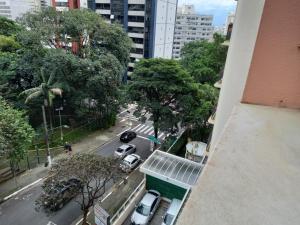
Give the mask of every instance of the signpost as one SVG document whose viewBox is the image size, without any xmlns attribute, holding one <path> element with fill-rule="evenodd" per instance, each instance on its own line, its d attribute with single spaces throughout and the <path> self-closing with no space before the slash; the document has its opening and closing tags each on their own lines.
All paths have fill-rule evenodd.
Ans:
<svg viewBox="0 0 300 225">
<path fill-rule="evenodd" d="M 98 202 L 94 207 L 95 221 L 96 225 L 110 225 L 110 216 L 99 204 Z"/>
<path fill-rule="evenodd" d="M 155 148 L 154 143 L 161 144 L 161 142 L 156 138 L 154 137 L 156 136 L 149 135 L 148 138 L 150 141 L 150 151 L 154 151 L 154 146 Z"/>
</svg>

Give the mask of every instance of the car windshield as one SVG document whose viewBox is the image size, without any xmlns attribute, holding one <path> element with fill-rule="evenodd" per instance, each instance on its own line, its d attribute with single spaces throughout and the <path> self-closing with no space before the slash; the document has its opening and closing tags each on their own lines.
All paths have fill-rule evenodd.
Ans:
<svg viewBox="0 0 300 225">
<path fill-rule="evenodd" d="M 140 203 L 137 208 L 136 211 L 141 214 L 145 216 L 148 216 L 150 213 L 150 207 L 142 204 Z"/>
<path fill-rule="evenodd" d="M 167 214 L 164 218 L 164 222 L 166 225 L 170 225 L 174 217 L 173 215 Z"/>
<path fill-rule="evenodd" d="M 118 148 L 117 151 L 117 152 L 122 153 L 124 150 L 122 148 Z"/>
</svg>

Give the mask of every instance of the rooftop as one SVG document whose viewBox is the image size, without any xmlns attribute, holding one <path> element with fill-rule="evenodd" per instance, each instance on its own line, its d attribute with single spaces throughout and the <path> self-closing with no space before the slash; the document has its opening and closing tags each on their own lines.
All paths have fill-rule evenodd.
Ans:
<svg viewBox="0 0 300 225">
<path fill-rule="evenodd" d="M 204 224 L 211 225 L 298 225 L 300 220 L 300 137 L 300 110 L 294 110 L 253 105 L 239 104 L 232 114 L 215 149 L 212 150 L 212 154 L 192 191 L 190 196 L 178 220 L 177 225 L 191 224 L 196 225 Z"/>
<path fill-rule="evenodd" d="M 140 171 L 146 174 L 151 175 L 158 178 L 169 182 L 184 188 L 189 188 L 195 184 L 202 169 L 202 165 L 187 159 L 183 158 L 164 152 L 157 150 L 141 165 Z"/>
</svg>

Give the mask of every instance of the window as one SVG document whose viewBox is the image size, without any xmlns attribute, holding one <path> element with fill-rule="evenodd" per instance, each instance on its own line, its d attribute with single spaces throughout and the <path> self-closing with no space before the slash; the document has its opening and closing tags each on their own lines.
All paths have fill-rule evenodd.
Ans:
<svg viewBox="0 0 300 225">
<path fill-rule="evenodd" d="M 144 11 L 145 9 L 145 5 L 141 4 L 128 4 L 128 10 L 131 11 Z"/>
<path fill-rule="evenodd" d="M 110 10 L 110 4 L 108 4 L 96 3 L 96 9 L 99 9 Z"/>
</svg>

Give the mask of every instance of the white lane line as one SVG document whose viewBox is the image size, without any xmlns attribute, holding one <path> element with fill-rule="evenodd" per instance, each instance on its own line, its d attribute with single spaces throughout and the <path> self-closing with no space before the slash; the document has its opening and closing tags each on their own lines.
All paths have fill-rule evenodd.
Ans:
<svg viewBox="0 0 300 225">
<path fill-rule="evenodd" d="M 82 218 L 75 224 L 78 225 L 82 222 L 83 218 Z M 87 215 L 88 217 L 90 213 L 90 210 Z"/>
<path fill-rule="evenodd" d="M 146 126 L 146 127 L 139 131 L 141 133 L 148 129 L 149 127 L 150 126 Z"/>
<path fill-rule="evenodd" d="M 148 138 L 138 135 L 137 136 L 138 137 L 146 140 L 150 140 Z"/>
<path fill-rule="evenodd" d="M 126 177 L 124 178 L 127 179 L 130 177 L 128 176 Z"/>
<path fill-rule="evenodd" d="M 120 121 L 121 122 L 127 121 L 126 120 L 126 118 L 125 118 Z"/>
<path fill-rule="evenodd" d="M 28 185 L 13 193 L 5 197 L 4 196 L 4 200 L 7 200 L 12 197 L 16 195 L 22 191 L 27 189 L 32 186 L 38 183 L 44 179 L 42 178 L 39 179 Z"/>
<path fill-rule="evenodd" d="M 119 184 L 120 187 L 124 182 L 124 180 L 122 180 Z"/>
<path fill-rule="evenodd" d="M 126 131 L 130 130 L 130 127 L 127 127 L 127 128 L 118 134 L 116 135 L 119 136 Z"/>
<path fill-rule="evenodd" d="M 46 224 L 49 225 L 58 225 L 54 223 L 55 222 L 50 221 Z"/>
<path fill-rule="evenodd" d="M 154 134 L 154 130 L 153 129 L 149 135 L 153 135 Z"/>
<path fill-rule="evenodd" d="M 146 134 L 148 134 L 148 131 L 150 135 L 150 130 L 151 132 L 153 128 L 151 127 L 145 131 L 143 132 Z"/>
<path fill-rule="evenodd" d="M 139 132 L 139 130 L 143 129 L 146 125 L 143 125 L 137 129 L 136 132 Z"/>
<path fill-rule="evenodd" d="M 118 115 L 118 116 L 123 113 L 130 110 L 131 109 L 135 107 L 133 106 L 132 106 L 128 108 L 116 115 Z"/>
<path fill-rule="evenodd" d="M 135 169 L 136 170 L 137 170 L 141 167 L 142 163 Z"/>
<path fill-rule="evenodd" d="M 138 125 L 131 129 L 131 130 L 135 131 L 135 129 L 136 129 L 142 125 L 143 124 L 138 124 Z"/>
<path fill-rule="evenodd" d="M 112 192 L 108 193 L 101 201 L 102 202 L 108 198 L 112 193 Z"/>
<path fill-rule="evenodd" d="M 161 133 L 158 137 L 159 138 L 161 138 L 164 134 L 165 133 Z"/>
</svg>

